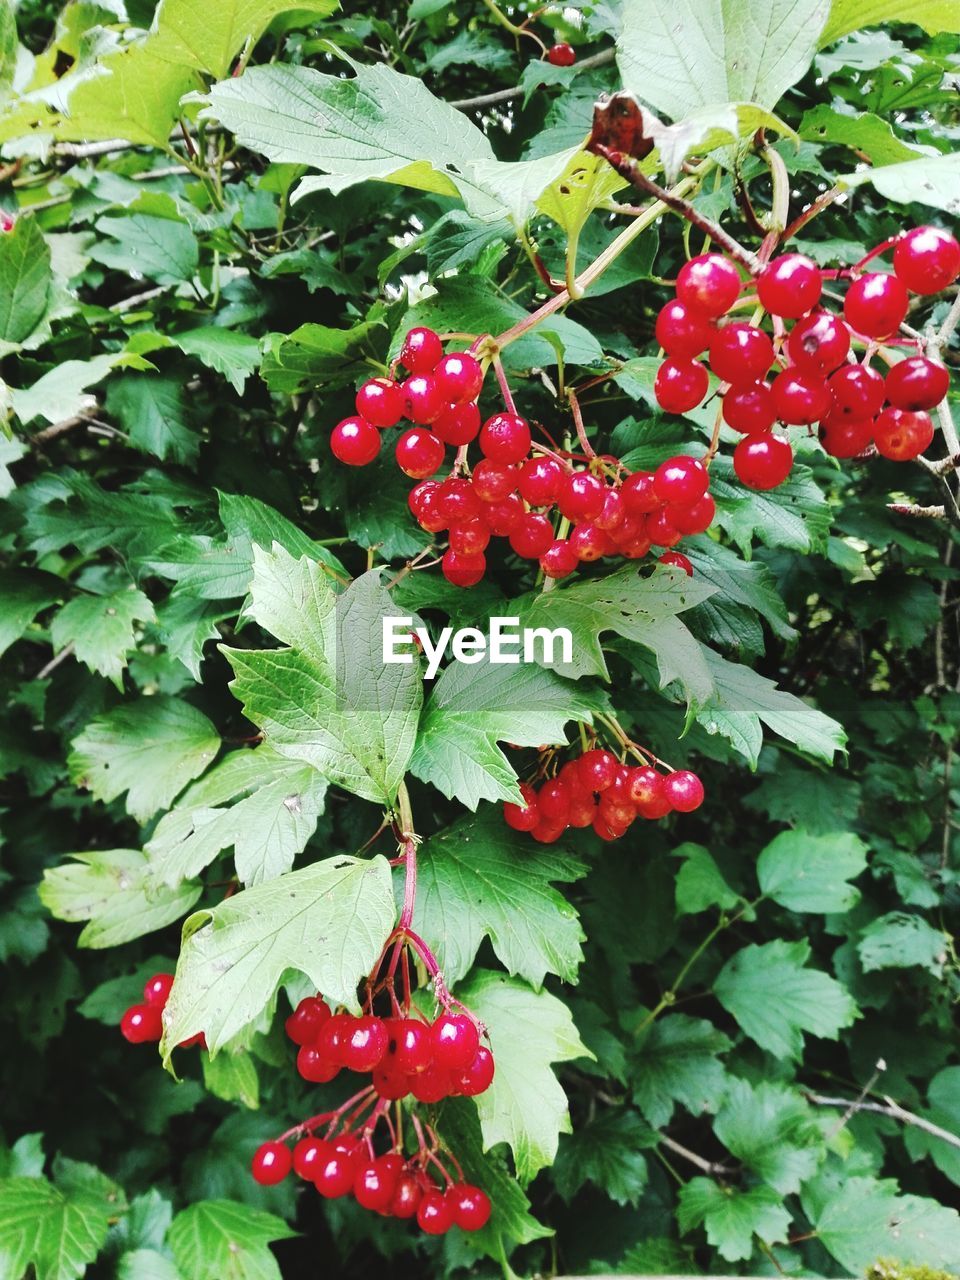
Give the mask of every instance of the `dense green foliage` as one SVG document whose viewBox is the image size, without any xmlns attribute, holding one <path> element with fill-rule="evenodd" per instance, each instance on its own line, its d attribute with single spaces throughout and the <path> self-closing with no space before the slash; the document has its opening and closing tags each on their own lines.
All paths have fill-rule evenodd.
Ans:
<svg viewBox="0 0 960 1280">
<path fill-rule="evenodd" d="M 718 522 L 689 545 L 696 577 L 594 564 L 555 593 L 577 641 L 573 669 L 450 667 L 425 690 L 418 669 L 376 662 L 383 611 L 418 612 L 432 627 L 545 608 L 530 564 L 499 553 L 480 587 L 457 592 L 434 570 L 400 572 L 429 542 L 407 514 L 405 481 L 387 459 L 354 474 L 333 461 L 327 440 L 362 378 L 387 366 L 412 322 L 475 335 L 507 331 L 546 298 L 533 245 L 554 277 L 590 264 L 637 211 L 624 181 L 580 148 L 598 95 L 627 86 L 671 122 L 658 156 L 671 182 L 686 156 L 703 157 L 689 186 L 696 207 L 756 247 L 737 189 L 767 214 L 771 176 L 753 141 L 760 127 L 790 173 L 791 217 L 839 182 L 844 191 L 790 241 L 825 266 L 848 265 L 905 226 L 948 219 L 960 206 L 956 95 L 960 7 L 952 1 L 608 0 L 544 8 L 531 29 L 578 47 L 575 67 L 550 67 L 481 0 L 365 4 L 124 0 L 0 3 L 0 207 L 17 220 L 0 238 L 0 336 L 7 422 L 0 432 L 0 1036 L 5 1049 L 0 1124 L 0 1275 L 5 1280 L 253 1280 L 332 1273 L 346 1277 L 570 1272 L 897 1275 L 896 1261 L 960 1273 L 960 1058 L 956 1038 L 960 849 L 956 831 L 959 538 L 950 521 L 901 515 L 888 504 L 950 505 L 954 479 L 878 458 L 837 465 L 810 435 L 789 482 L 768 494 L 749 493 L 732 476 L 726 430 L 712 476 Z M 248 1174 L 254 1147 L 345 1092 L 298 1081 L 281 1021 L 308 989 L 349 1005 L 394 924 L 389 831 L 367 848 L 405 775 L 422 848 L 416 923 L 460 996 L 489 1024 L 499 1071 L 489 1094 L 439 1107 L 439 1127 L 496 1206 L 488 1229 L 440 1243 L 287 1184 L 264 1190 Z M 653 318 L 702 234 L 670 213 L 646 229 L 580 299 L 503 350 L 522 411 L 561 438 L 572 429 L 562 388 L 609 374 L 582 398 L 590 437 L 641 467 L 709 440 L 713 408 L 678 419 L 655 410 Z M 588 830 L 543 847 L 504 826 L 500 809 L 535 748 L 612 708 L 633 737 L 705 778 L 707 804 L 604 845 Z M 170 1046 L 203 1029 L 210 1052 L 129 1046 L 116 1027 L 151 972 L 175 969 Z M 361 733 L 326 695 L 333 677 L 367 716 Z M 941 324 L 951 295 L 919 301 L 910 323 Z M 349 579 L 351 630 L 337 637 L 334 610 Z M 314 902 L 307 925 L 290 901 L 296 888 Z"/>
</svg>

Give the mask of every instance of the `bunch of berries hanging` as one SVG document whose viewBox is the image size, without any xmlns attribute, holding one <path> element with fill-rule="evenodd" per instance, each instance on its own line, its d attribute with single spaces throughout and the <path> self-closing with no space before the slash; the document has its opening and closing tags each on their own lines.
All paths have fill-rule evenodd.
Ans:
<svg viewBox="0 0 960 1280">
<path fill-rule="evenodd" d="M 163 1031 L 162 1016 L 174 982 L 174 974 L 157 973 L 148 980 L 144 988 L 144 1001 L 128 1008 L 122 1016 L 120 1024 L 121 1035 L 130 1043 L 156 1043 L 161 1040 Z M 180 1047 L 205 1046 L 205 1039 L 202 1032 L 182 1042 Z"/>
</svg>

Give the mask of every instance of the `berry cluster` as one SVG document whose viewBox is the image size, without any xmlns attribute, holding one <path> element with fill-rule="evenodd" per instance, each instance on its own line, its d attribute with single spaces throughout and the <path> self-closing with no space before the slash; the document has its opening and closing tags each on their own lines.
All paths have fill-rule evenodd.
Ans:
<svg viewBox="0 0 960 1280">
<path fill-rule="evenodd" d="M 481 1044 L 479 1027 L 469 1015 L 445 1010 L 431 1023 L 410 1014 L 385 1018 L 369 1014 L 357 1017 L 343 1012 L 334 1014 L 320 997 L 305 997 L 286 1021 L 286 1034 L 298 1046 L 297 1071 L 307 1082 L 324 1083 L 334 1079 L 342 1069 L 372 1074 L 372 1087 L 379 1097 L 394 1101 L 411 1095 L 419 1102 L 434 1103 L 453 1095 L 476 1096 L 489 1087 L 495 1071 L 491 1051 Z"/>
<path fill-rule="evenodd" d="M 530 425 L 509 406 L 482 422 L 477 400 L 485 375 L 481 364 L 471 353 L 444 354 L 441 339 L 434 331 L 418 327 L 407 334 L 398 359 L 410 373 L 404 381 L 378 377 L 363 384 L 356 396 L 357 415 L 343 420 L 333 430 L 330 444 L 335 457 L 349 465 L 366 465 L 378 455 L 382 431 L 404 418 L 416 424 L 399 435 L 394 452 L 401 471 L 419 482 L 410 492 L 409 505 L 420 526 L 432 534 L 447 533 L 448 546 L 440 562 L 444 576 L 457 586 L 472 587 L 486 573 L 486 550 L 493 537 L 505 538 L 516 556 L 537 561 L 545 575 L 556 580 L 570 575 L 580 563 L 617 555 L 632 559 L 645 557 L 652 547 L 672 548 L 684 537 L 707 530 L 715 513 L 706 465 L 683 454 L 669 459 L 654 472 L 628 472 L 615 458 L 590 456 L 578 467 L 573 456 L 533 442 Z M 443 466 L 447 444 L 460 451 L 449 475 L 432 479 Z M 465 475 L 467 447 L 475 441 L 483 455 Z M 665 559 L 692 574 L 688 558 L 676 554 Z"/>
<path fill-rule="evenodd" d="M 351 1194 L 362 1207 L 386 1217 L 414 1219 L 426 1234 L 443 1235 L 455 1225 L 468 1232 L 483 1228 L 491 1216 L 491 1203 L 485 1192 L 465 1181 L 460 1167 L 449 1152 L 445 1153 L 457 1169 L 457 1179 L 451 1176 L 441 1158 L 439 1141 L 430 1126 L 416 1125 L 420 1148 L 411 1158 L 400 1151 L 395 1132 L 390 1132 L 391 1149 L 377 1156 L 373 1136 L 384 1114 L 375 1103 L 373 1115 L 360 1128 L 358 1118 L 368 1109 L 373 1099 L 359 1094 L 343 1108 L 312 1118 L 283 1137 L 299 1137 L 291 1151 L 284 1140 L 266 1142 L 256 1150 L 252 1163 L 253 1178 L 262 1186 L 277 1185 L 293 1170 L 300 1178 L 313 1183 L 320 1195 L 331 1200 Z M 318 1138 L 312 1130 L 329 1121 L 326 1135 Z M 431 1174 L 431 1166 L 443 1176 L 443 1186 Z"/>
<path fill-rule="evenodd" d="M 610 751 L 594 747 L 562 765 L 557 773 L 541 782 L 538 788 L 521 782 L 524 804 L 505 803 L 503 812 L 507 824 L 515 830 L 528 832 L 540 843 L 555 843 L 568 827 L 582 828 L 591 827 L 602 840 L 612 841 L 622 837 L 636 818 L 659 819 L 674 811 L 687 813 L 699 808 L 704 798 L 703 784 L 693 771 L 675 770 L 663 774 L 652 764 L 633 766 L 623 763 Z"/>
<path fill-rule="evenodd" d="M 121 1033 L 129 1043 L 159 1042 L 162 1036 L 162 1015 L 174 982 L 174 974 L 157 973 L 148 980 L 144 988 L 144 1002 L 129 1007 L 122 1016 L 120 1024 Z M 202 1032 L 182 1042 L 180 1047 L 189 1047 L 198 1044 L 205 1048 L 205 1039 Z"/>
<path fill-rule="evenodd" d="M 771 490 L 788 478 L 794 455 L 786 436 L 774 433 L 774 425 L 818 427 L 824 450 L 838 458 L 858 457 L 872 446 L 884 457 L 899 461 L 915 458 L 929 447 L 935 431 L 928 412 L 943 400 L 950 382 L 946 368 L 921 354 L 892 362 L 885 377 L 869 363 L 882 345 L 895 341 L 907 314 L 910 292 L 930 296 L 960 277 L 960 244 L 952 235 L 935 227 L 920 227 L 880 246 L 849 271 L 822 271 L 809 257 L 793 252 L 774 258 L 758 274 L 755 293 L 744 293 L 740 270 L 721 254 L 705 254 L 688 261 L 678 273 L 675 299 L 663 306 L 656 321 L 656 337 L 666 354 L 656 376 L 655 393 L 659 405 L 668 412 L 685 413 L 702 404 L 709 391 L 708 367 L 721 382 L 722 420 L 744 435 L 732 455 L 735 472 L 747 487 Z M 840 316 L 822 305 L 823 279 L 851 277 Z M 893 245 L 893 272 L 863 272 L 859 268 Z M 743 304 L 757 307 L 753 322 L 720 319 Z M 772 337 L 756 323 L 764 311 L 772 317 Z M 859 361 L 852 349 L 863 348 Z"/>
</svg>

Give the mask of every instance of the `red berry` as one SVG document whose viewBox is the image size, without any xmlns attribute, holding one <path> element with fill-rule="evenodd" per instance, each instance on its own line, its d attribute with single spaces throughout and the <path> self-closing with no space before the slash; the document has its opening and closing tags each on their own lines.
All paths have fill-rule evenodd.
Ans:
<svg viewBox="0 0 960 1280">
<path fill-rule="evenodd" d="M 540 558 L 540 565 L 546 577 L 556 579 L 565 578 L 575 571 L 579 562 L 579 558 L 576 552 L 566 539 L 557 539 L 550 545 Z"/>
<path fill-rule="evenodd" d="M 292 1167 L 292 1156 L 287 1146 L 283 1142 L 270 1141 L 262 1144 L 254 1154 L 251 1167 L 254 1179 L 260 1186 L 271 1186 L 279 1184 L 289 1173 Z"/>
<path fill-rule="evenodd" d="M 655 511 L 661 502 L 654 488 L 654 475 L 650 472 L 641 471 L 633 473 L 624 479 L 620 492 L 628 515 L 642 515 Z"/>
<path fill-rule="evenodd" d="M 548 506 L 555 501 L 562 486 L 566 475 L 563 467 L 553 459 L 540 456 L 526 460 L 520 469 L 517 487 L 522 498 L 532 506 Z"/>
<path fill-rule="evenodd" d="M 661 547 L 671 547 L 680 541 L 682 535 L 679 530 L 673 523 L 671 515 L 673 507 L 660 509 L 647 518 L 645 529 L 647 537 L 651 543 Z"/>
<path fill-rule="evenodd" d="M 476 556 L 485 550 L 490 541 L 491 534 L 489 529 L 481 518 L 475 518 L 449 527 L 449 544 L 451 550 L 462 556 Z"/>
<path fill-rule="evenodd" d="M 483 517 L 494 536 L 507 536 L 516 530 L 523 521 L 526 513 L 522 501 L 516 493 L 510 493 L 503 499 L 495 503 L 486 504 Z"/>
<path fill-rule="evenodd" d="M 782 371 L 773 381 L 771 389 L 776 416 L 785 423 L 796 425 L 809 425 L 820 420 L 828 415 L 832 406 L 832 398 L 826 382 L 815 373 L 790 368 Z"/>
<path fill-rule="evenodd" d="M 517 555 L 529 559 L 538 559 L 544 555 L 554 540 L 554 531 L 550 522 L 545 516 L 530 512 L 525 512 L 509 535 L 510 546 Z"/>
<path fill-rule="evenodd" d="M 477 518 L 482 512 L 482 503 L 476 494 L 470 481 L 462 477 L 450 476 L 440 483 L 437 495 L 437 505 L 439 512 L 451 524 Z"/>
<path fill-rule="evenodd" d="M 850 335 L 846 324 L 831 312 L 820 310 L 797 322 L 787 340 L 787 350 L 794 363 L 803 371 L 825 376 L 842 364 L 846 358 L 850 348 Z"/>
<path fill-rule="evenodd" d="M 733 386 L 724 394 L 722 406 L 722 415 L 725 422 L 734 429 L 747 434 L 753 434 L 769 430 L 777 417 L 771 389 L 766 383 L 758 382 L 751 385 Z"/>
<path fill-rule="evenodd" d="M 465 1231 L 474 1231 L 482 1229 L 490 1219 L 492 1207 L 489 1197 L 479 1188 L 463 1183 L 457 1183 L 446 1192 L 446 1197 L 453 1204 L 455 1224 Z"/>
<path fill-rule="evenodd" d="M 709 474 L 701 461 L 686 455 L 679 455 L 668 459 L 659 466 L 654 474 L 653 485 L 655 494 L 661 502 L 687 507 L 698 501 L 707 491 L 709 480 Z"/>
<path fill-rule="evenodd" d="M 596 476 L 586 472 L 578 472 L 564 475 L 558 492 L 557 505 L 562 515 L 572 521 L 589 521 L 596 517 L 603 510 L 607 489 L 603 481 Z"/>
<path fill-rule="evenodd" d="M 328 1149 L 328 1144 L 317 1138 L 308 1136 L 299 1140 L 294 1147 L 292 1157 L 292 1164 L 294 1172 L 300 1177 L 309 1181 L 313 1181 L 321 1158 Z"/>
<path fill-rule="evenodd" d="M 400 362 L 412 373 L 430 373 L 436 366 L 443 354 L 442 344 L 438 335 L 432 329 L 418 326 L 407 333 L 400 351 Z"/>
<path fill-rule="evenodd" d="M 395 454 L 398 465 L 405 474 L 416 479 L 422 479 L 434 474 L 444 462 L 444 444 L 429 431 L 422 428 L 414 427 L 404 432 L 399 438 L 396 445 Z"/>
<path fill-rule="evenodd" d="M 127 1009 L 122 1016 L 120 1026 L 121 1034 L 130 1043 L 158 1042 L 162 1035 L 161 1007 L 153 1004 L 138 1004 Z"/>
<path fill-rule="evenodd" d="M 454 585 L 463 588 L 473 587 L 480 582 L 486 572 L 486 558 L 481 552 L 473 555 L 460 553 L 449 548 L 444 554 L 441 563 L 441 570 L 445 578 Z"/>
<path fill-rule="evenodd" d="M 551 822 L 545 819 L 541 819 L 537 826 L 531 830 L 530 834 L 533 839 L 540 843 L 551 844 L 556 842 L 563 834 L 567 826 L 566 822 Z"/>
<path fill-rule="evenodd" d="M 472 355 L 465 353 L 452 353 L 442 357 L 433 371 L 433 375 L 445 399 L 452 404 L 460 404 L 475 400 L 481 390 L 483 382 L 483 372 L 480 364 Z"/>
<path fill-rule="evenodd" d="M 411 1078 L 397 1068 L 388 1058 L 372 1071 L 372 1083 L 378 1095 L 382 1098 L 390 1100 L 398 1100 L 407 1096 L 410 1092 L 410 1086 Z"/>
<path fill-rule="evenodd" d="M 803 254 L 785 254 L 771 261 L 763 270 L 757 280 L 758 297 L 761 304 L 771 314 L 786 318 L 799 318 L 818 303 L 822 290 L 822 278 L 817 264 Z"/>
<path fill-rule="evenodd" d="M 341 1054 L 345 1039 L 351 1028 L 352 1019 L 351 1015 L 340 1013 L 332 1016 L 323 1026 L 317 1039 L 316 1048 L 329 1062 L 342 1065 Z"/>
<path fill-rule="evenodd" d="M 716 511 L 716 505 L 711 495 L 707 493 L 697 502 L 688 507 L 671 506 L 669 513 L 670 522 L 682 535 L 691 536 L 704 532 L 712 524 Z"/>
<path fill-rule="evenodd" d="M 344 1067 L 357 1072 L 371 1071 L 380 1062 L 387 1050 L 388 1036 L 381 1019 L 372 1015 L 352 1019 L 342 1043 L 341 1052 L 341 1060 Z"/>
<path fill-rule="evenodd" d="M 331 1011 L 324 1001 L 318 997 L 306 997 L 300 1001 L 292 1014 L 286 1019 L 285 1030 L 288 1037 L 299 1046 L 315 1043 L 322 1026 L 330 1019 Z"/>
<path fill-rule="evenodd" d="M 710 367 L 716 376 L 722 380 L 738 386 L 748 385 L 763 379 L 775 359 L 773 345 L 767 334 L 753 325 L 742 322 L 734 322 L 722 327 L 712 341 L 709 352 Z"/>
<path fill-rule="evenodd" d="M 793 461 L 793 450 L 785 438 L 769 434 L 746 436 L 736 447 L 733 456 L 734 471 L 743 484 L 753 489 L 768 490 L 779 486 L 789 475 Z"/>
<path fill-rule="evenodd" d="M 894 407 L 915 411 L 935 408 L 945 397 L 949 389 L 950 379 L 947 369 L 942 365 L 922 356 L 906 358 L 890 368 L 885 379 L 885 394 Z"/>
<path fill-rule="evenodd" d="M 501 501 L 517 489 L 519 474 L 515 468 L 485 458 L 480 460 L 473 469 L 472 478 L 474 490 L 484 503 L 495 503 Z"/>
<path fill-rule="evenodd" d="M 592 792 L 604 792 L 614 784 L 618 771 L 618 761 L 612 753 L 604 749 L 592 748 L 581 754 L 577 763 L 577 773 L 586 788 Z"/>
<path fill-rule="evenodd" d="M 520 462 L 530 450 L 531 438 L 529 426 L 525 420 L 514 413 L 504 412 L 494 415 L 485 422 L 481 430 L 479 440 L 481 452 L 488 458 L 504 464 L 514 464 Z"/>
<path fill-rule="evenodd" d="M 381 437 L 377 429 L 363 418 L 351 417 L 343 420 L 334 427 L 330 439 L 331 451 L 340 462 L 353 466 L 365 466 L 374 460 L 380 452 Z"/>
<path fill-rule="evenodd" d="M 327 1083 L 336 1077 L 340 1070 L 340 1065 L 316 1045 L 304 1045 L 299 1048 L 296 1062 L 297 1070 L 302 1078 L 312 1083 Z"/>
<path fill-rule="evenodd" d="M 390 1216 L 400 1219 L 409 1219 L 416 1215 L 423 1194 L 423 1190 L 416 1176 L 408 1172 L 402 1172 L 398 1178 L 389 1208 Z"/>
<path fill-rule="evenodd" d="M 433 1235 L 444 1235 L 454 1224 L 455 1212 L 453 1203 L 447 1200 L 444 1194 L 435 1188 L 424 1193 L 418 1207 L 416 1216 L 418 1224 L 424 1232 Z"/>
<path fill-rule="evenodd" d="M 922 226 L 906 233 L 896 244 L 893 257 L 894 270 L 904 285 L 913 292 L 924 295 L 936 293 L 953 283 L 960 274 L 960 244 L 952 235 L 938 227 Z"/>
<path fill-rule="evenodd" d="M 871 417 L 878 413 L 884 402 L 885 391 L 884 378 L 875 370 L 867 366 L 858 364 L 846 364 L 831 375 L 828 384 L 835 410 L 853 418 Z"/>
<path fill-rule="evenodd" d="M 404 405 L 404 416 L 417 425 L 430 425 L 447 409 L 447 403 L 433 375 L 417 373 L 407 378 L 402 385 Z"/>
<path fill-rule="evenodd" d="M 396 1068 L 410 1075 L 420 1074 L 433 1064 L 433 1053 L 430 1026 L 416 1018 L 403 1018 L 397 1020 L 393 1033 L 392 1048 Z"/>
<path fill-rule="evenodd" d="M 318 1191 L 323 1197 L 332 1199 L 341 1197 L 349 1193 L 353 1187 L 357 1164 L 355 1157 L 349 1154 L 336 1151 L 332 1146 L 329 1151 L 322 1153 L 317 1165 L 314 1181 Z"/>
<path fill-rule="evenodd" d="M 416 1100 L 429 1105 L 439 1102 L 453 1093 L 454 1083 L 450 1072 L 433 1061 L 424 1071 L 409 1078 L 410 1091 Z"/>
<path fill-rule="evenodd" d="M 698 406 L 705 397 L 709 388 L 709 379 L 705 366 L 698 361 L 683 361 L 669 357 L 661 363 L 657 372 L 654 385 L 654 393 L 658 404 L 666 412 L 682 414 Z"/>
<path fill-rule="evenodd" d="M 668 355 L 680 360 L 690 360 L 705 351 L 716 331 L 712 324 L 699 312 L 690 309 L 677 299 L 667 303 L 658 314 L 655 329 L 656 340 Z"/>
<path fill-rule="evenodd" d="M 537 825 L 540 820 L 536 791 L 528 784 L 520 783 L 520 789 L 524 803 L 519 805 L 511 802 L 504 803 L 504 817 L 508 826 L 519 831 L 530 831 Z"/>
<path fill-rule="evenodd" d="M 456 1071 L 465 1070 L 473 1061 L 480 1046 L 479 1033 L 476 1024 L 464 1014 L 443 1013 L 435 1021 L 431 1029 L 431 1036 L 434 1058 L 438 1066 L 448 1071 Z"/>
<path fill-rule="evenodd" d="M 675 551 L 667 551 L 659 557 L 659 563 L 678 568 L 682 570 L 687 576 L 692 577 L 694 573 L 692 564 L 688 557 L 682 553 Z"/>
<path fill-rule="evenodd" d="M 664 777 L 654 768 L 649 765 L 632 769 L 628 781 L 628 795 L 631 802 L 643 817 L 664 816 L 670 807 L 665 798 Z"/>
<path fill-rule="evenodd" d="M 593 522 L 598 528 L 608 532 L 612 532 L 619 528 L 625 521 L 627 513 L 626 506 L 619 490 L 608 488 L 605 494 L 603 507 L 598 515 L 594 517 Z"/>
<path fill-rule="evenodd" d="M 688 770 L 680 770 L 669 773 L 664 780 L 664 785 L 666 796 L 674 810 L 686 813 L 694 811 L 702 804 L 704 797 L 704 790 L 702 782 L 694 773 Z"/>
<path fill-rule="evenodd" d="M 899 461 L 911 460 L 926 451 L 933 439 L 934 429 L 929 414 L 889 407 L 880 414 L 874 425 L 874 441 L 879 453 L 890 460 Z"/>
<path fill-rule="evenodd" d="M 541 786 L 537 796 L 538 808 L 543 820 L 548 823 L 566 823 L 570 800 L 570 792 L 567 783 L 559 777 L 546 780 Z"/>
<path fill-rule="evenodd" d="M 877 339 L 886 339 L 896 332 L 906 316 L 909 300 L 906 287 L 896 276 L 883 273 L 868 273 L 850 285 L 844 301 L 844 316 L 848 324 L 859 334 Z"/>
<path fill-rule="evenodd" d="M 439 500 L 440 482 L 425 480 L 415 486 L 408 495 L 408 504 L 415 517 L 423 528 L 430 532 L 439 532 L 447 527 L 446 519 L 439 510 Z"/>
<path fill-rule="evenodd" d="M 144 988 L 144 999 L 147 1005 L 155 1005 L 162 1009 L 166 1004 L 174 982 L 174 975 L 165 973 L 158 973 L 148 980 Z"/>
<path fill-rule="evenodd" d="M 576 51 L 569 43 L 559 42 L 550 47 L 547 52 L 547 60 L 552 65 L 560 67 L 570 67 L 576 62 Z"/>
<path fill-rule="evenodd" d="M 386 1209 L 392 1201 L 403 1162 L 399 1155 L 386 1155 L 377 1159 L 363 1162 L 357 1168 L 354 1179 L 353 1190 L 357 1202 L 363 1207 L 372 1211 L 380 1211 Z"/>
<path fill-rule="evenodd" d="M 694 258 L 684 264 L 677 277 L 676 288 L 677 298 L 687 307 L 703 316 L 714 318 L 727 312 L 739 296 L 741 281 L 738 270 L 729 260 L 718 254 L 705 254 Z"/>
<path fill-rule="evenodd" d="M 829 455 L 841 459 L 853 458 L 862 454 L 872 442 L 875 422 L 873 418 L 858 419 L 854 418 L 841 417 L 830 419 L 820 427 L 819 438 L 824 449 Z"/>
<path fill-rule="evenodd" d="M 357 393 L 355 402 L 357 414 L 373 425 L 379 428 L 389 428 L 395 426 L 403 415 L 404 405 L 403 393 L 399 385 L 391 379 L 381 377 L 364 382 Z"/>
<path fill-rule="evenodd" d="M 433 424 L 434 434 L 446 444 L 458 447 L 468 444 L 478 436 L 480 428 L 480 411 L 475 403 L 468 403 L 446 407 Z"/>
</svg>

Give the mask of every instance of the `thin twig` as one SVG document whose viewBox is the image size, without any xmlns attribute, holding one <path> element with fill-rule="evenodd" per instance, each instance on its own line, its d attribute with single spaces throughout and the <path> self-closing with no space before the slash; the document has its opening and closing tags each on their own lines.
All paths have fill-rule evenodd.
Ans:
<svg viewBox="0 0 960 1280">
<path fill-rule="evenodd" d="M 456 109 L 466 111 L 493 105 L 523 96 L 526 91 L 522 85 L 511 88 L 497 91 L 471 98 L 452 101 L 448 104 Z M 582 59 L 577 65 L 580 72 L 609 64 L 614 60 L 615 51 L 612 47 L 589 57 Z"/>
<path fill-rule="evenodd" d="M 715 1176 L 730 1172 L 729 1168 L 722 1163 L 709 1161 L 664 1134 L 660 1133 L 658 1137 L 660 1143 L 675 1153 L 681 1156 L 708 1175 Z"/>
<path fill-rule="evenodd" d="M 852 1113 L 865 1112 L 882 1115 L 921 1130 L 960 1150 L 960 1137 L 925 1119 L 899 1106 L 892 1098 L 886 1097 L 884 1104 L 838 1098 L 832 1098 L 813 1093 L 805 1092 L 805 1096 L 810 1103 L 820 1106 L 842 1108 Z"/>
<path fill-rule="evenodd" d="M 70 642 L 38 671 L 34 679 L 39 680 L 45 678 L 74 652 L 74 643 Z"/>
</svg>

